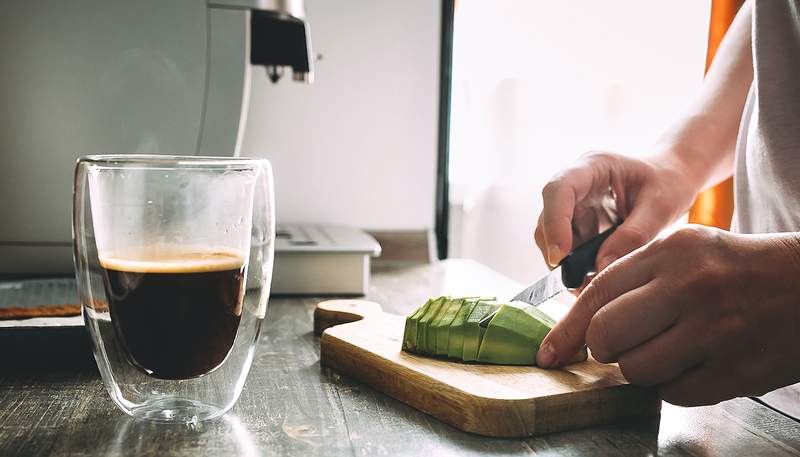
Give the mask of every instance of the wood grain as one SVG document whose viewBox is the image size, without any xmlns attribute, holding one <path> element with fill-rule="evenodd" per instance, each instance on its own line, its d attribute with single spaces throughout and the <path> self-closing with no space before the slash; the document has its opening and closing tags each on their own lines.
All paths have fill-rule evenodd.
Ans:
<svg viewBox="0 0 800 457">
<path fill-rule="evenodd" d="M 660 410 L 660 400 L 653 389 L 629 385 L 616 365 L 602 364 L 591 359 L 556 370 L 546 370 L 535 367 L 505 366 L 463 363 L 414 355 L 400 350 L 403 333 L 404 317 L 384 313 L 376 302 L 354 300 L 330 300 L 319 303 L 315 311 L 315 331 L 330 326 L 321 335 L 321 363 L 368 384 L 387 394 L 462 430 L 486 436 L 503 437 L 522 437 L 657 415 Z"/>
</svg>

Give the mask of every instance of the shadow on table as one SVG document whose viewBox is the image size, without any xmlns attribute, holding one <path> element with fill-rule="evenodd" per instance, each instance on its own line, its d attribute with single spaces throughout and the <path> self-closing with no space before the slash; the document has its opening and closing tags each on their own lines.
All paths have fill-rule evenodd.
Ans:
<svg viewBox="0 0 800 457">
<path fill-rule="evenodd" d="M 7 331 L 0 333 L 0 364 L 6 369 L 10 370 L 31 371 L 46 370 L 50 372 L 61 369 L 73 371 L 77 370 L 96 369 L 89 338 L 83 331 L 53 329 L 53 330 L 29 332 L 25 331 Z"/>
</svg>

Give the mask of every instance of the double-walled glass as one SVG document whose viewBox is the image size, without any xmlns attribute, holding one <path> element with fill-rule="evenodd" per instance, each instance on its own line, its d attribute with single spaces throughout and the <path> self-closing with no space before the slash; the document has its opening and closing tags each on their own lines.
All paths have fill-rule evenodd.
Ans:
<svg viewBox="0 0 800 457">
<path fill-rule="evenodd" d="M 73 227 L 75 266 L 84 319 L 92 340 L 94 354 L 105 385 L 118 408 L 137 418 L 168 422 L 194 422 L 219 416 L 231 408 L 238 398 L 251 365 L 269 296 L 275 238 L 272 175 L 269 162 L 262 159 L 119 155 L 82 157 L 78 162 L 75 175 Z"/>
</svg>

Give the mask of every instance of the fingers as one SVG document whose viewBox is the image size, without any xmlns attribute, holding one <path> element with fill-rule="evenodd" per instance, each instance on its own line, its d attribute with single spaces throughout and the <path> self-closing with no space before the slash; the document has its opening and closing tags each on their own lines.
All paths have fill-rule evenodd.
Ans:
<svg viewBox="0 0 800 457">
<path fill-rule="evenodd" d="M 622 354 L 619 358 L 619 366 L 626 379 L 633 384 L 646 385 L 656 385 L 670 381 L 703 362 L 706 356 L 702 349 L 695 343 L 694 330 L 685 325 L 678 324 L 642 345 Z"/>
<path fill-rule="evenodd" d="M 600 233 L 600 224 L 597 207 L 593 204 L 589 205 L 579 203 L 575 208 L 572 221 L 572 243 L 575 248 L 588 241 Z"/>
<path fill-rule="evenodd" d="M 617 362 L 619 355 L 647 341 L 663 332 L 673 325 L 678 317 L 679 308 L 672 303 L 662 284 L 656 279 L 640 287 L 624 293 L 600 309 L 592 318 L 586 333 L 586 342 L 596 360 L 605 363 Z"/>
<path fill-rule="evenodd" d="M 534 232 L 534 239 L 537 246 L 541 252 L 547 266 L 551 269 L 553 268 L 549 263 L 547 256 L 547 247 L 544 238 L 543 230 L 542 225 L 542 214 L 540 214 L 538 220 L 536 228 Z"/>
<path fill-rule="evenodd" d="M 572 224 L 573 214 L 576 204 L 588 194 L 593 184 L 592 172 L 589 167 L 578 167 L 566 171 L 549 182 L 542 191 L 543 205 L 539 225 L 548 263 L 553 267 L 573 248 L 572 231 Z"/>
<path fill-rule="evenodd" d="M 609 237 L 603 244 L 598 252 L 597 259 L 597 268 L 600 272 L 615 261 L 651 241 L 664 227 L 669 220 L 669 215 L 665 215 L 659 204 L 649 203 L 636 205 L 628 217 Z"/>
<path fill-rule="evenodd" d="M 537 357 L 537 364 L 542 367 L 556 367 L 564 364 L 584 345 L 587 331 L 592 319 L 601 308 L 624 293 L 642 286 L 651 280 L 652 271 L 649 260 L 644 255 L 633 255 L 623 259 L 601 273 L 585 288 L 565 317 L 557 323 L 544 339 Z"/>
<path fill-rule="evenodd" d="M 553 184 L 552 182 L 542 190 L 544 203 L 541 220 L 542 233 L 547 262 L 551 266 L 555 266 L 571 250 L 572 242 L 572 236 L 571 223 L 576 199 L 574 191 L 568 184 L 559 183 Z"/>
</svg>

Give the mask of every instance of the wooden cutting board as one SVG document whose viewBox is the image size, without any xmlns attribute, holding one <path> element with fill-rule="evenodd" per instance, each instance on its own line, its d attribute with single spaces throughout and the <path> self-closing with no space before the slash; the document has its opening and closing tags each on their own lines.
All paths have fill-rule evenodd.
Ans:
<svg viewBox="0 0 800 457">
<path fill-rule="evenodd" d="M 659 415 L 661 402 L 653 389 L 627 384 L 616 364 L 602 364 L 591 359 L 556 370 L 527 367 L 468 364 L 419 356 L 400 351 L 405 317 L 384 313 L 379 304 L 366 300 L 327 300 L 318 304 L 314 316 L 315 333 L 321 334 L 321 364 L 369 385 L 442 421 L 467 432 L 496 437 L 521 437 Z"/>
</svg>

